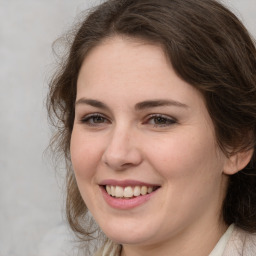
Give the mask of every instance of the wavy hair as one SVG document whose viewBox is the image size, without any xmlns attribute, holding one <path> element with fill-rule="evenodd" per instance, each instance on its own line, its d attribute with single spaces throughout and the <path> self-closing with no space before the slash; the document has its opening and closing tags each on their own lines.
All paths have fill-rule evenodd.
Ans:
<svg viewBox="0 0 256 256">
<path fill-rule="evenodd" d="M 214 125 L 218 145 L 226 155 L 256 148 L 256 54 L 255 43 L 246 29 L 234 14 L 216 0 L 108 0 L 90 11 L 76 28 L 67 56 L 61 62 L 58 70 L 51 80 L 47 104 L 48 112 L 50 119 L 57 129 L 52 141 L 53 149 L 65 157 L 67 169 L 67 191 L 66 208 L 67 218 L 72 229 L 84 240 L 92 238 L 95 230 L 90 223 L 87 208 L 79 192 L 71 166 L 70 155 L 70 141 L 74 119 L 74 104 L 76 97 L 76 87 L 78 75 L 81 65 L 88 52 L 107 38 L 117 35 L 122 35 L 161 45 L 178 76 L 200 91 L 204 97 L 207 108 Z M 239 227 L 250 232 L 256 232 L 256 180 L 255 155 L 244 169 L 230 177 L 226 197 L 223 204 L 222 212 L 224 220 L 228 225 L 234 223 Z M 232 148 L 232 152 L 226 150 Z"/>
</svg>

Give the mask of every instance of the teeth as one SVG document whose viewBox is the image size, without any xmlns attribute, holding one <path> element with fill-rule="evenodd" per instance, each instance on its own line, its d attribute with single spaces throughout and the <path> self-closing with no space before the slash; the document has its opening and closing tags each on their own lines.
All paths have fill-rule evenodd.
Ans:
<svg viewBox="0 0 256 256">
<path fill-rule="evenodd" d="M 111 189 L 110 194 L 113 196 L 115 196 L 115 187 L 113 186 L 111 186 Z"/>
<path fill-rule="evenodd" d="M 124 195 L 124 191 L 122 187 L 116 186 L 115 192 L 115 196 L 118 197 L 123 197 Z"/>
<path fill-rule="evenodd" d="M 147 193 L 151 193 L 153 191 L 153 187 L 148 187 L 147 189 Z"/>
<path fill-rule="evenodd" d="M 133 193 L 135 197 L 136 196 L 139 196 L 140 194 L 140 187 L 139 186 L 135 186 L 134 189 Z"/>
<path fill-rule="evenodd" d="M 143 195 L 147 194 L 147 187 L 146 186 L 142 186 L 141 191 L 142 196 Z"/>
<path fill-rule="evenodd" d="M 136 197 L 141 195 L 145 195 L 148 193 L 152 193 L 154 189 L 152 188 L 154 187 L 141 186 L 137 186 L 133 187 L 129 186 L 125 187 L 115 186 L 106 185 L 106 190 L 108 194 L 114 197 L 121 198 L 130 198 L 135 196 Z"/>
<path fill-rule="evenodd" d="M 106 186 L 107 193 L 110 195 L 111 195 L 111 187 L 110 186 Z"/>
<path fill-rule="evenodd" d="M 125 187 L 124 190 L 124 197 L 128 198 L 133 197 L 133 191 L 132 187 L 128 186 L 129 187 Z"/>
</svg>

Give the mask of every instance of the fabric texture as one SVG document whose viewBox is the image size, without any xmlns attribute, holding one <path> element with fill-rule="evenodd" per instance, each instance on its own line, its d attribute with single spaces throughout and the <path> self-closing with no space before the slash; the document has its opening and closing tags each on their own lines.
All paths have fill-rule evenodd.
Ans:
<svg viewBox="0 0 256 256">
<path fill-rule="evenodd" d="M 218 256 L 223 255 L 224 251 L 229 240 L 233 232 L 234 228 L 234 224 L 230 225 L 229 227 L 223 235 L 218 242 L 215 247 L 209 255 L 210 256 Z"/>
<path fill-rule="evenodd" d="M 232 224 L 223 235 L 218 242 L 215 247 L 212 251 L 208 256 L 256 256 L 256 234 L 252 234 L 245 231 L 239 228 Z M 116 244 L 111 241 L 107 241 L 105 245 L 94 255 L 97 256 L 121 256 L 121 245 Z"/>
<path fill-rule="evenodd" d="M 226 246 L 224 251 L 223 256 L 256 256 L 256 234 L 251 234 L 239 228 L 235 227 L 229 240 Z"/>
</svg>

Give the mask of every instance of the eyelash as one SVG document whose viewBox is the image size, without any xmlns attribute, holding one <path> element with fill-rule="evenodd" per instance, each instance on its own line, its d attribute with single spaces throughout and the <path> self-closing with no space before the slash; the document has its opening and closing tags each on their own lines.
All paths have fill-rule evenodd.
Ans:
<svg viewBox="0 0 256 256">
<path fill-rule="evenodd" d="M 86 124 L 89 126 L 97 126 L 103 123 L 109 122 L 107 118 L 103 115 L 98 113 L 92 113 L 94 114 L 90 114 L 86 116 L 81 119 L 81 123 Z M 95 122 L 96 119 L 100 119 L 104 121 L 102 122 Z"/>
<path fill-rule="evenodd" d="M 177 121 L 177 120 L 168 116 L 160 114 L 154 114 L 150 115 L 147 119 L 145 123 L 149 123 L 149 121 L 153 120 L 154 122 L 155 123 L 151 125 L 154 125 L 154 127 L 167 127 L 172 125 L 178 122 Z M 161 122 L 157 124 L 156 123 L 156 122 Z"/>
<path fill-rule="evenodd" d="M 177 120 L 168 116 L 160 114 L 152 114 L 147 117 L 147 119 L 142 123 L 152 125 L 157 128 L 158 127 L 167 127 L 177 123 Z M 89 126 L 98 126 L 104 123 L 110 123 L 110 121 L 103 115 L 98 113 L 94 113 L 86 116 L 81 119 L 81 123 L 85 124 Z M 149 122 L 154 121 L 154 124 L 153 124 Z M 98 119 L 99 122 L 95 121 Z M 161 122 L 159 123 L 157 125 L 157 122 Z"/>
</svg>

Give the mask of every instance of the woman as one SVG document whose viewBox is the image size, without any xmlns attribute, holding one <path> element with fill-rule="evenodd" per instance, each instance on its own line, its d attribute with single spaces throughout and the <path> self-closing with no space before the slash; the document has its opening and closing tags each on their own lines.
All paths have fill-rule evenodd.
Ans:
<svg viewBox="0 0 256 256">
<path fill-rule="evenodd" d="M 51 82 L 48 105 L 50 117 L 57 117 L 58 132 L 54 139 L 56 149 L 64 153 L 67 166 L 67 215 L 70 226 L 83 241 L 92 239 L 101 229 L 107 237 L 105 244 L 96 255 L 168 255 L 177 256 L 256 255 L 255 237 L 256 225 L 256 176 L 254 151 L 256 138 L 256 49 L 245 28 L 232 13 L 215 0 L 110 0 L 97 7 L 85 18 L 74 37 L 67 60 Z M 96 230 L 88 213 L 88 209 L 100 228 Z"/>
</svg>

